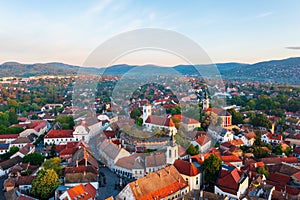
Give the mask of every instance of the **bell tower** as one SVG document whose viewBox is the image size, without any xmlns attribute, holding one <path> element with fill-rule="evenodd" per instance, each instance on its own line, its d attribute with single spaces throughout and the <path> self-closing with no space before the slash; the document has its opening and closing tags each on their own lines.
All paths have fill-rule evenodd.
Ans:
<svg viewBox="0 0 300 200">
<path fill-rule="evenodd" d="M 209 107 L 209 103 L 210 103 L 207 91 L 205 91 L 206 96 L 205 97 L 205 98 L 202 102 L 203 105 L 202 110 L 207 110 Z"/>
<path fill-rule="evenodd" d="M 149 104 L 145 105 L 143 107 L 143 124 L 145 124 L 145 122 L 147 119 L 151 114 L 151 105 Z"/>
<path fill-rule="evenodd" d="M 174 137 L 174 135 L 173 133 L 170 137 L 169 144 L 167 147 L 166 156 L 166 163 L 168 164 L 172 164 L 174 163 L 177 158 L 178 160 L 178 144 L 177 146 L 176 141 Z"/>
</svg>

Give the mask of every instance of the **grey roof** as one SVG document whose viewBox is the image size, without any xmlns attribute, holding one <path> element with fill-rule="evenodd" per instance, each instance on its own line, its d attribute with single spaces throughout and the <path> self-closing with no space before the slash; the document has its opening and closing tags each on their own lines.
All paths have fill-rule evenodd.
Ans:
<svg viewBox="0 0 300 200">
<path fill-rule="evenodd" d="M 20 137 L 15 140 L 10 143 L 13 144 L 18 144 L 29 143 L 34 142 L 29 139 L 31 138 L 25 137 Z"/>
<path fill-rule="evenodd" d="M 23 159 L 19 156 L 15 156 L 17 157 L 14 157 L 10 159 L 0 163 L 0 168 L 4 170 L 6 170 L 21 162 L 22 160 Z"/>
<path fill-rule="evenodd" d="M 106 140 L 104 141 L 100 144 L 99 151 L 102 151 L 104 153 L 110 158 L 114 160 L 117 156 L 119 153 L 121 149 L 116 145 Z"/>
<path fill-rule="evenodd" d="M 156 153 L 158 154 L 154 154 L 146 155 L 145 160 L 145 165 L 146 169 L 148 167 L 157 167 L 162 166 L 166 164 L 166 157 L 164 153 Z"/>
</svg>

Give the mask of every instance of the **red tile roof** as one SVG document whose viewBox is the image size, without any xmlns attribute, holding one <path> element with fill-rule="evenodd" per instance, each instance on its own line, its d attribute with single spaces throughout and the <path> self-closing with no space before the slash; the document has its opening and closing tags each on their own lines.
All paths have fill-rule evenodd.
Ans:
<svg viewBox="0 0 300 200">
<path fill-rule="evenodd" d="M 19 134 L 0 134 L 0 139 L 14 139 L 19 137 Z"/>
<path fill-rule="evenodd" d="M 46 134 L 45 138 L 73 138 L 73 130 L 52 130 L 50 131 L 49 131 L 47 135 Z"/>
<path fill-rule="evenodd" d="M 228 155 L 224 156 L 221 156 L 221 160 L 224 162 L 242 162 L 242 160 L 238 157 L 234 155 Z"/>
<path fill-rule="evenodd" d="M 107 139 L 112 138 L 114 138 L 117 132 L 118 131 L 113 131 L 105 130 L 102 132 L 106 135 Z"/>
<path fill-rule="evenodd" d="M 197 138 L 196 141 L 199 145 L 203 146 L 204 145 L 208 142 L 210 141 L 210 137 L 206 136 L 208 135 L 203 135 L 199 137 L 198 136 L 198 140 Z"/>
<path fill-rule="evenodd" d="M 173 165 L 174 165 L 174 167 L 178 170 L 180 174 L 183 174 L 189 176 L 195 176 L 199 174 L 200 172 L 196 166 L 194 164 L 187 161 L 181 160 L 176 160 Z"/>
<path fill-rule="evenodd" d="M 282 163 L 283 162 L 290 163 L 298 163 L 299 162 L 297 158 L 298 157 L 285 157 L 281 158 Z"/>
<path fill-rule="evenodd" d="M 160 126 L 175 127 L 173 120 L 171 118 L 167 118 L 159 116 L 154 115 L 150 115 L 146 120 L 145 122 L 148 123 L 158 125 Z"/>
<path fill-rule="evenodd" d="M 220 176 L 217 181 L 217 186 L 224 191 L 232 194 L 236 194 L 238 190 L 239 186 L 239 181 L 241 178 L 242 172 L 240 171 L 236 168 L 235 167 L 232 171 L 226 170 L 221 170 Z"/>
<path fill-rule="evenodd" d="M 60 151 L 59 155 L 62 157 L 67 156 L 71 156 L 79 149 L 75 147 L 73 148 L 66 148 L 61 151 Z"/>
</svg>

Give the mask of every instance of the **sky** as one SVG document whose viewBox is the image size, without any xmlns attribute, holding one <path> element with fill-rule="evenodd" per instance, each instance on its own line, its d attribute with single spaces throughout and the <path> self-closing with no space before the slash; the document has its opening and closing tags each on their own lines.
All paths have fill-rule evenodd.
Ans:
<svg viewBox="0 0 300 200">
<path fill-rule="evenodd" d="M 254 63 L 260 61 L 300 56 L 300 1 L 296 0 L 267 0 L 235 1 L 231 0 L 225 1 L 216 0 L 182 1 L 177 0 L 151 1 L 141 0 L 137 1 L 129 0 L 118 1 L 114 0 L 93 1 L 89 0 L 81 1 L 62 0 L 36 1 L 32 0 L 22 1 L 0 1 L 0 63 L 12 61 L 28 63 L 62 62 L 75 65 L 82 65 L 90 54 L 102 43 L 120 33 L 139 28 L 158 28 L 176 31 L 192 39 L 202 47 L 214 63 L 229 62 Z M 149 62 L 142 59 L 141 55 L 136 56 L 132 55 L 118 61 L 130 64 L 145 64 Z M 168 58 L 163 61 L 165 56 L 160 56 L 161 63 L 171 65 L 180 64 L 180 59 L 172 59 Z"/>
</svg>

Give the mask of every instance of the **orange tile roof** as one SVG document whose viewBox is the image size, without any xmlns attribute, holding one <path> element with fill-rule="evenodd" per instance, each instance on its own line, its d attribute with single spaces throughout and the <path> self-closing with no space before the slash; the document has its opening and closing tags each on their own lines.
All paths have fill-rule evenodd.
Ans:
<svg viewBox="0 0 300 200">
<path fill-rule="evenodd" d="M 152 200 L 153 198 L 157 198 L 157 199 L 166 197 L 184 188 L 188 187 L 188 185 L 173 165 L 172 165 L 155 172 L 149 173 L 148 175 L 144 177 L 130 183 L 129 182 L 129 187 L 130 187 L 135 198 L 135 199 L 142 200 Z"/>
<path fill-rule="evenodd" d="M 87 184 L 85 185 L 81 184 L 76 186 L 75 186 L 66 191 L 71 199 L 75 199 L 75 198 L 84 200 L 88 200 L 92 198 L 95 198 L 96 194 L 96 190 L 91 184 Z"/>
<path fill-rule="evenodd" d="M 181 160 L 176 160 L 173 165 L 174 165 L 174 167 L 178 170 L 180 174 L 183 174 L 189 176 L 195 176 L 199 174 L 200 172 L 196 166 L 194 164 L 187 161 Z"/>
<path fill-rule="evenodd" d="M 251 139 L 256 137 L 256 135 L 253 131 L 248 133 L 244 136 L 248 139 Z"/>
<path fill-rule="evenodd" d="M 234 139 L 236 140 L 231 140 L 230 143 L 235 146 L 239 146 L 244 145 L 244 142 L 240 139 Z"/>
</svg>

